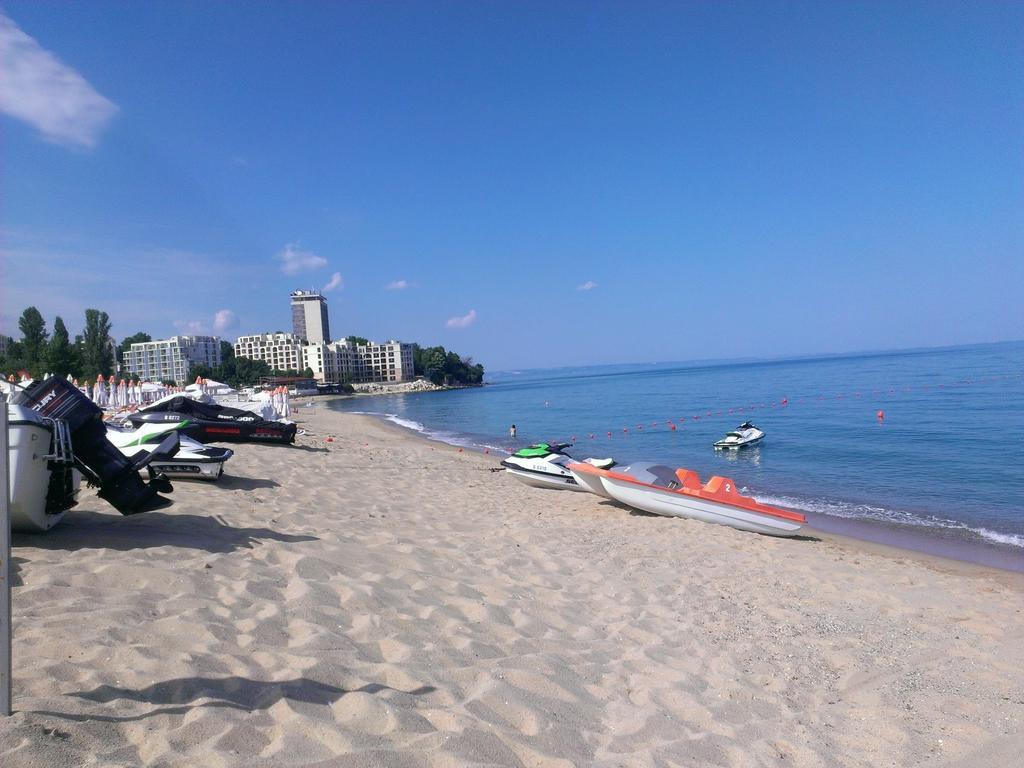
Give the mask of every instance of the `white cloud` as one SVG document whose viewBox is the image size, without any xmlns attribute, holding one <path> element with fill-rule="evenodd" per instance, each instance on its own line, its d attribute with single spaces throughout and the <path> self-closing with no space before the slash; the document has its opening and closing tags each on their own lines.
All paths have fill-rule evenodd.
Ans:
<svg viewBox="0 0 1024 768">
<path fill-rule="evenodd" d="M 589 291 L 597 287 L 597 283 L 591 280 L 588 280 L 577 287 L 577 291 Z"/>
<path fill-rule="evenodd" d="M 340 272 L 334 272 L 328 283 L 324 286 L 323 291 L 326 292 L 340 288 L 344 288 L 344 284 L 342 276 Z"/>
<path fill-rule="evenodd" d="M 214 314 L 213 327 L 214 332 L 219 334 L 238 326 L 239 322 L 237 315 L 231 309 L 221 309 Z"/>
<path fill-rule="evenodd" d="M 398 290 L 403 290 L 411 286 L 405 279 L 393 281 L 385 286 L 385 289 L 393 291 Z"/>
<path fill-rule="evenodd" d="M 182 334 L 187 335 L 207 335 L 208 333 L 206 326 L 202 321 L 194 320 L 175 320 L 173 324 L 176 329 Z"/>
<path fill-rule="evenodd" d="M 477 319 L 477 312 L 472 308 L 466 315 L 459 317 L 451 317 L 446 323 L 446 328 L 465 328 L 472 324 Z"/>
<path fill-rule="evenodd" d="M 117 106 L 100 94 L 77 72 L 41 46 L 6 15 L 0 13 L 0 87 L 0 111 L 34 126 L 46 140 L 60 144 L 93 147 L 104 127 L 118 110 Z"/>
<path fill-rule="evenodd" d="M 301 250 L 298 243 L 289 243 L 274 257 L 282 262 L 281 271 L 289 276 L 302 271 L 307 271 L 325 267 L 328 263 L 326 259 L 310 251 Z"/>
</svg>

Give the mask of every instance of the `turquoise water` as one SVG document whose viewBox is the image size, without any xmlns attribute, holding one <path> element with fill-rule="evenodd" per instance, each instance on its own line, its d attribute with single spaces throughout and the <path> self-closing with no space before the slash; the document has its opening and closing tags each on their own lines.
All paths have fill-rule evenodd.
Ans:
<svg viewBox="0 0 1024 768">
<path fill-rule="evenodd" d="M 613 456 L 617 461 L 650 460 L 730 477 L 760 500 L 804 510 L 819 524 L 844 520 L 1000 548 L 1024 556 L 1024 341 L 934 350 L 764 362 L 604 366 L 492 373 L 485 388 L 332 401 L 332 409 L 374 413 L 443 441 L 496 452 L 535 442 L 576 440 L 576 456 Z M 768 434 L 762 445 L 739 452 L 714 452 L 712 443 L 744 420 L 751 420 Z M 515 422 L 519 439 L 510 440 L 507 429 Z"/>
</svg>

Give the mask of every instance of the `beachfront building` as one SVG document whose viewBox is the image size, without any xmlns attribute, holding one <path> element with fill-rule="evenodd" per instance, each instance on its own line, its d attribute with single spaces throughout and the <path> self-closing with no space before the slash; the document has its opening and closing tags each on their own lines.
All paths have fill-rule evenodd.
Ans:
<svg viewBox="0 0 1024 768">
<path fill-rule="evenodd" d="M 216 336 L 176 336 L 169 339 L 135 343 L 123 355 L 123 375 L 137 378 L 142 381 L 173 381 L 180 386 L 189 382 L 191 369 L 194 365 L 201 364 L 212 368 L 220 365 L 221 360 L 220 338 Z"/>
<path fill-rule="evenodd" d="M 365 345 L 352 343 L 347 340 L 341 340 L 332 343 L 307 345 L 304 350 L 305 367 L 312 369 L 315 378 L 321 382 L 349 382 L 353 383 L 410 381 L 414 378 L 413 357 L 413 345 L 392 340 L 382 343 L 371 342 Z"/>
<path fill-rule="evenodd" d="M 312 343 L 330 343 L 330 335 L 327 302 L 324 296 L 316 291 L 307 291 L 297 290 L 290 293 L 294 336 Z"/>
<path fill-rule="evenodd" d="M 294 334 L 278 332 L 240 336 L 234 346 L 234 356 L 265 361 L 273 370 L 291 370 L 302 371 L 306 366 L 304 359 L 304 351 L 308 344 L 304 339 Z"/>
</svg>

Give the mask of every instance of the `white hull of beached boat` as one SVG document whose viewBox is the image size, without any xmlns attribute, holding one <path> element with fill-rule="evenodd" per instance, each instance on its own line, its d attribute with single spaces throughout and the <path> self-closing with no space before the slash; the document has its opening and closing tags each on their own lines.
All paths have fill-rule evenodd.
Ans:
<svg viewBox="0 0 1024 768">
<path fill-rule="evenodd" d="M 576 471 L 569 469 L 570 473 L 581 489 L 586 491 L 609 499 L 613 498 L 609 492 L 605 489 L 600 476 Z"/>
<path fill-rule="evenodd" d="M 8 408 L 8 438 L 9 502 L 11 529 L 18 532 L 45 532 L 60 522 L 67 508 L 73 504 L 73 496 L 80 478 L 70 467 L 71 455 L 57 457 L 55 451 L 53 422 L 45 420 L 32 410 L 15 404 L 1 405 Z M 67 505 L 47 503 L 54 471 L 71 473 L 72 477 L 69 481 L 72 485 Z M 52 462 L 59 459 L 65 466 L 56 467 Z"/>
<path fill-rule="evenodd" d="M 770 516 L 729 504 L 710 501 L 676 491 L 645 485 L 640 485 L 608 476 L 599 476 L 600 480 L 608 495 L 615 500 L 640 510 L 660 515 L 680 517 L 727 525 L 741 530 L 777 536 L 794 536 L 803 527 L 801 522 Z"/>
</svg>

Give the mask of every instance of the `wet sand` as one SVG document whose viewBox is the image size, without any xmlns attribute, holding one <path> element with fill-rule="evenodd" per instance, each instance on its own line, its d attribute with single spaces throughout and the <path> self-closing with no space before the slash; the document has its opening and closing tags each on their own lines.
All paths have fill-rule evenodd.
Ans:
<svg viewBox="0 0 1024 768">
<path fill-rule="evenodd" d="M 528 488 L 493 468 L 497 458 L 458 451 L 363 417 L 317 409 L 300 413 L 309 432 L 295 448 L 241 445 L 220 485 L 178 482 L 170 509 L 125 519 L 91 494 L 49 535 L 15 537 L 15 716 L 0 723 L 0 765 L 14 766 L 337 766 L 1012 765 L 1024 749 L 1024 576 L 825 534 L 792 540 L 766 538 L 708 524 L 637 514 L 590 495 Z"/>
</svg>

